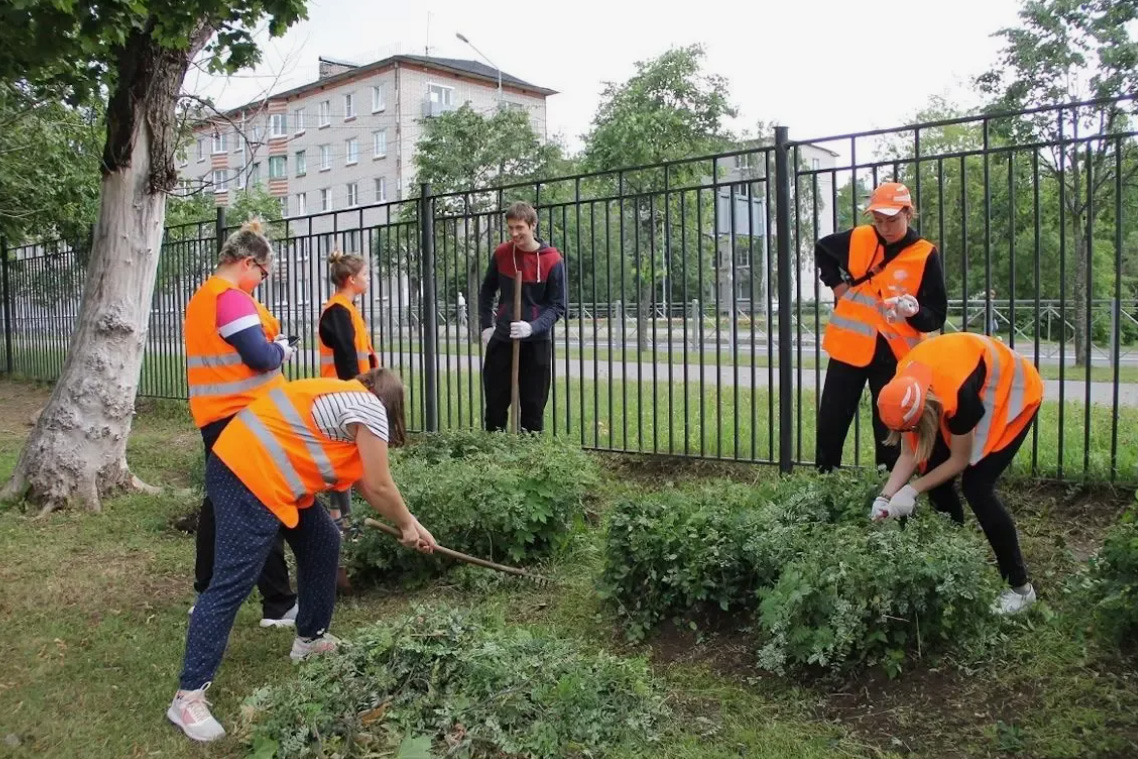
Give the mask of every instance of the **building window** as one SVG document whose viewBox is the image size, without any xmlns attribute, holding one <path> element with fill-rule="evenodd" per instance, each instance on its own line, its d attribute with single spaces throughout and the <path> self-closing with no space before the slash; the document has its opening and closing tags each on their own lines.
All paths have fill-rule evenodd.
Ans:
<svg viewBox="0 0 1138 759">
<path fill-rule="evenodd" d="M 223 132 L 214 131 L 212 139 L 212 154 L 226 153 L 226 134 Z"/>
<path fill-rule="evenodd" d="M 245 189 L 246 182 L 245 170 L 243 166 L 235 171 L 236 189 Z"/>
<path fill-rule="evenodd" d="M 816 170 L 820 169 L 820 159 L 816 158 L 810 158 L 810 165 L 812 170 Z"/>
<path fill-rule="evenodd" d="M 270 137 L 282 137 L 286 136 L 287 130 L 287 114 L 279 113 L 273 113 L 270 118 Z"/>
<path fill-rule="evenodd" d="M 326 127 L 330 125 L 330 101 L 326 100 L 321 102 L 319 105 L 319 127 Z"/>
<path fill-rule="evenodd" d="M 188 157 L 184 149 L 178 152 L 178 163 L 180 167 L 184 167 L 188 165 Z"/>
<path fill-rule="evenodd" d="M 355 104 L 354 93 L 349 93 L 344 95 L 344 119 L 349 120 L 356 117 L 356 108 Z"/>
<path fill-rule="evenodd" d="M 223 169 L 213 170 L 212 179 L 215 193 L 222 193 L 228 191 L 228 171 Z"/>
<path fill-rule="evenodd" d="M 358 138 L 351 138 L 346 141 L 346 158 L 345 165 L 355 165 L 358 161 Z"/>
<path fill-rule="evenodd" d="M 295 132 L 299 134 L 304 132 L 306 128 L 306 109 L 302 107 L 294 110 L 294 116 Z"/>
<path fill-rule="evenodd" d="M 428 85 L 428 97 L 432 103 L 436 103 L 444 105 L 451 105 L 453 101 L 454 88 L 435 84 Z"/>
<path fill-rule="evenodd" d="M 205 160 L 205 138 L 197 138 L 197 159 L 199 162 Z"/>
<path fill-rule="evenodd" d="M 287 217 L 289 213 L 289 205 L 287 196 L 281 196 L 279 199 L 280 203 L 281 217 Z"/>
<path fill-rule="evenodd" d="M 306 176 L 306 150 L 302 150 L 295 153 L 296 171 L 296 177 Z"/>
<path fill-rule="evenodd" d="M 347 193 L 347 206 L 350 207 L 358 205 L 358 183 L 349 183 L 346 185 Z"/>
<path fill-rule="evenodd" d="M 263 133 L 261 125 L 257 125 L 252 128 L 251 144 L 254 146 L 260 145 L 262 141 L 262 135 Z"/>
<path fill-rule="evenodd" d="M 377 85 L 372 87 L 372 113 L 384 111 L 386 107 L 386 89 L 385 85 Z"/>
<path fill-rule="evenodd" d="M 269 180 L 287 178 L 287 156 L 270 156 L 268 161 L 269 165 Z"/>
<path fill-rule="evenodd" d="M 239 130 L 235 130 L 235 135 L 234 143 L 235 141 L 234 152 L 237 154 L 243 154 L 245 149 L 245 144 L 244 129 Z"/>
<path fill-rule="evenodd" d="M 250 165 L 248 180 L 248 184 L 252 186 L 260 183 L 260 162 L 256 162 Z"/>
<path fill-rule="evenodd" d="M 387 134 L 386 130 L 378 130 L 373 133 L 373 153 L 375 158 L 382 158 L 386 156 L 387 150 Z"/>
<path fill-rule="evenodd" d="M 376 202 L 384 202 L 387 200 L 386 191 L 386 183 L 384 177 L 379 177 L 375 179 L 375 198 Z"/>
<path fill-rule="evenodd" d="M 326 144 L 320 146 L 320 167 L 321 171 L 325 171 L 331 169 L 331 152 L 330 145 Z"/>
<path fill-rule="evenodd" d="M 321 211 L 328 211 L 332 210 L 331 193 L 329 188 L 324 188 L 320 190 Z"/>
<path fill-rule="evenodd" d="M 296 207 L 297 215 L 305 215 L 307 211 L 306 208 L 306 193 L 298 193 L 296 196 Z"/>
</svg>

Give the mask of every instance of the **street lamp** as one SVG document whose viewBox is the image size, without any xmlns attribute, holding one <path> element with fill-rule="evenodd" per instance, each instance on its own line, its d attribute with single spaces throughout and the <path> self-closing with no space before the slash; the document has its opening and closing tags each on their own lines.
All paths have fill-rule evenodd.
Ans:
<svg viewBox="0 0 1138 759">
<path fill-rule="evenodd" d="M 502 98 L 502 73 L 500 68 L 495 64 L 472 43 L 466 36 L 459 32 L 456 32 L 456 38 L 460 41 L 468 45 L 490 65 L 497 70 L 497 93 L 498 107 L 501 108 Z"/>
</svg>

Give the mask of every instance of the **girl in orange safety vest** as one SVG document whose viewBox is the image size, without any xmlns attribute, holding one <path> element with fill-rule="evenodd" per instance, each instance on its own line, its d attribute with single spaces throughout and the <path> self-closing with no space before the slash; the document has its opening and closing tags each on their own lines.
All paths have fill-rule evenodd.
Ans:
<svg viewBox="0 0 1138 759">
<path fill-rule="evenodd" d="M 251 591 L 280 526 L 296 556 L 300 595 L 297 634 L 289 656 L 295 661 L 336 649 L 338 641 L 328 634 L 335 601 L 335 590 L 341 535 L 324 508 L 314 506 L 316 494 L 327 490 L 344 491 L 355 485 L 368 503 L 400 529 L 402 544 L 430 554 L 436 546 L 434 538 L 407 509 L 389 470 L 388 448 L 404 443 L 403 386 L 396 374 L 378 368 L 349 381 L 322 378 L 299 380 L 269 391 L 238 414 L 220 436 L 207 463 L 206 486 L 216 510 L 218 556 L 214 578 L 199 599 L 188 630 L 179 690 L 166 714 L 192 740 L 211 741 L 224 736 L 224 730 L 210 712 L 204 695 L 221 661 L 236 613 Z"/>
<path fill-rule="evenodd" d="M 971 333 L 956 333 L 931 338 L 909 352 L 899 365 L 897 375 L 881 392 L 877 402 L 883 423 L 891 430 L 887 443 L 901 446 L 900 456 L 883 490 L 874 503 L 871 516 L 875 520 L 911 515 L 918 493 L 926 492 L 937 511 L 948 513 L 956 523 L 963 523 L 963 509 L 952 483 L 961 474 L 961 489 L 994 551 L 1002 577 L 1011 586 L 999 596 L 994 610 L 1001 614 L 1018 613 L 1034 603 L 1036 596 L 1024 563 L 1013 518 L 995 494 L 995 482 L 1012 461 L 1026 437 L 1042 403 L 1043 384 L 1037 369 L 1024 357 L 993 338 Z M 914 482 L 908 481 L 919 468 L 921 475 Z"/>
<path fill-rule="evenodd" d="M 336 291 L 323 306 L 319 323 L 320 376 L 348 380 L 379 366 L 378 359 L 371 342 L 371 332 L 353 301 L 367 291 L 369 282 L 368 268 L 362 256 L 335 251 L 328 256 L 329 277 Z M 343 529 L 343 519 L 350 514 L 351 502 L 350 491 L 334 492 L 330 493 L 330 513 L 339 528 Z M 343 578 L 340 583 L 346 588 Z"/>
<path fill-rule="evenodd" d="M 871 392 L 876 465 L 890 468 L 896 459 L 896 451 L 883 444 L 887 433 L 875 408 L 880 389 L 892 378 L 899 360 L 923 339 L 924 334 L 940 330 L 946 318 L 947 300 L 940 257 L 934 246 L 910 227 L 915 211 L 908 187 L 891 181 L 877 187 L 866 210 L 873 222 L 821 238 L 816 244 L 815 255 L 819 278 L 835 292 L 835 307 L 827 325 L 822 346 L 830 358 L 818 407 L 815 463 L 823 473 L 840 465 L 847 433 L 856 413 L 867 381 Z"/>
<path fill-rule="evenodd" d="M 294 355 L 294 349 L 280 332 L 280 322 L 251 295 L 267 277 L 273 266 L 273 252 L 258 220 L 252 220 L 230 235 L 221 248 L 217 270 L 198 289 L 187 304 L 184 328 L 190 409 L 196 426 L 201 430 L 207 460 L 217 438 L 235 415 L 260 395 L 285 384 L 282 367 Z M 262 597 L 261 627 L 293 626 L 296 615 L 296 594 L 292 592 L 282 539 L 276 539 L 258 584 Z M 194 590 L 200 595 L 208 587 L 214 570 L 215 534 L 213 505 L 207 494 L 200 507 L 196 537 Z"/>
</svg>

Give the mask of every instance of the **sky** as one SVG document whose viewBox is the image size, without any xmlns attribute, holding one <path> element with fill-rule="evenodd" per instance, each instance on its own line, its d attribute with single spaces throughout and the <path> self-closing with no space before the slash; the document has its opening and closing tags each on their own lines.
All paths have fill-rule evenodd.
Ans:
<svg viewBox="0 0 1138 759">
<path fill-rule="evenodd" d="M 548 99 L 549 136 L 559 136 L 571 151 L 580 148 L 607 82 L 622 82 L 635 73 L 635 64 L 677 46 L 701 43 L 707 52 L 706 69 L 728 79 L 730 100 L 740 113 L 730 125 L 736 132 L 754 128 L 759 120 L 787 125 L 794 140 L 907 124 L 932 96 L 942 96 L 967 108 L 980 102 L 971 81 L 995 62 L 1001 41 L 991 36 L 1001 28 L 1015 25 L 1019 0 L 914 0 L 901 4 L 811 0 L 738 0 L 698 3 L 597 0 L 509 4 L 518 10 L 503 11 L 506 4 L 477 0 L 427 0 L 415 3 L 380 0 L 310 0 L 307 19 L 275 41 L 262 34 L 263 63 L 224 80 L 191 69 L 185 88 L 196 95 L 212 97 L 225 109 L 316 79 L 319 55 L 367 64 L 398 52 L 486 60 L 454 36 L 460 31 L 495 65 L 513 76 L 560 92 Z"/>
</svg>

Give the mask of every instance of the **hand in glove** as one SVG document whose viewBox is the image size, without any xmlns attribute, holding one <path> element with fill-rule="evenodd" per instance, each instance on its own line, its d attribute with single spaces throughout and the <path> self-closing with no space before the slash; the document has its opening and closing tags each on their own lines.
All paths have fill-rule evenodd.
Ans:
<svg viewBox="0 0 1138 759">
<path fill-rule="evenodd" d="M 880 521 L 889 517 L 889 498 L 883 495 L 879 495 L 874 501 L 871 510 L 871 521 Z"/>
<path fill-rule="evenodd" d="M 515 321 L 510 323 L 510 339 L 524 339 L 530 337 L 533 333 L 532 325 L 528 322 L 524 321 Z"/>
<path fill-rule="evenodd" d="M 488 327 L 490 328 L 483 329 L 481 333 L 481 339 L 484 351 L 487 346 L 494 332 L 494 327 Z"/>
<path fill-rule="evenodd" d="M 884 302 L 890 314 L 906 318 L 916 315 L 920 309 L 919 303 L 915 297 L 908 294 L 888 298 Z"/>
<path fill-rule="evenodd" d="M 282 349 L 282 364 L 288 362 L 296 352 L 295 348 L 289 344 L 288 337 L 283 335 L 279 335 L 274 339 L 274 343 Z"/>
<path fill-rule="evenodd" d="M 879 519 L 905 517 L 911 515 L 914 510 L 918 493 L 911 485 L 907 485 L 902 488 L 889 500 L 886 511 Z"/>
</svg>

